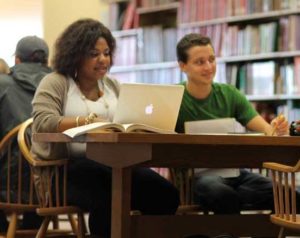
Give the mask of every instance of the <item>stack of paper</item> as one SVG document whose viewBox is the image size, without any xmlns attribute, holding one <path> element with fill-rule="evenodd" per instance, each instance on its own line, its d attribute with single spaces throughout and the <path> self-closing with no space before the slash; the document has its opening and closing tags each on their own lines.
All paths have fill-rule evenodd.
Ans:
<svg viewBox="0 0 300 238">
<path fill-rule="evenodd" d="M 233 118 L 223 118 L 219 119 L 203 120 L 185 122 L 185 133 L 188 134 L 218 134 L 237 133 L 241 133 L 245 132 L 245 130 L 243 126 Z"/>
</svg>

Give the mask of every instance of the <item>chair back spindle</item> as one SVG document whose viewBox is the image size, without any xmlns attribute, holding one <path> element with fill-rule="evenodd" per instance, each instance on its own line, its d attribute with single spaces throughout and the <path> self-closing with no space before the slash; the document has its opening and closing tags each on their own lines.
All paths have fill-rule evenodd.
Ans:
<svg viewBox="0 0 300 238">
<path fill-rule="evenodd" d="M 290 166 L 282 164 L 270 162 L 267 162 L 263 164 L 264 167 L 271 171 L 271 173 L 273 184 L 274 208 L 274 214 L 271 214 L 270 218 L 273 223 L 281 227 L 279 237 L 283 237 L 284 233 L 284 229 L 288 229 L 297 230 L 300 232 L 300 217 L 297 213 L 296 190 L 296 173 L 300 171 L 300 165 L 299 161 L 295 166 Z"/>
<path fill-rule="evenodd" d="M 17 141 L 18 133 L 20 129 L 20 124 L 7 133 L 0 142 L 0 168 L 1 172 L 0 185 L 0 209 L 6 214 L 10 215 L 9 225 L 7 233 L 5 235 L 8 237 L 14 237 L 18 235 L 23 236 L 21 235 L 29 234 L 33 236 L 36 234 L 37 230 L 20 230 L 19 221 L 25 216 L 20 216 L 27 212 L 35 213 L 38 206 L 38 202 L 33 184 L 33 174 L 26 160 L 23 156 L 19 149 Z"/>
</svg>

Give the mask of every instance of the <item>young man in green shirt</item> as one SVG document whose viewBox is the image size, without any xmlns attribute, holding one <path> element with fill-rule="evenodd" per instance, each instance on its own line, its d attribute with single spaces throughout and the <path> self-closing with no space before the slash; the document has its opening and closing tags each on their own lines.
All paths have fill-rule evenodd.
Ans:
<svg viewBox="0 0 300 238">
<path fill-rule="evenodd" d="M 176 127 L 176 131 L 180 133 L 184 133 L 184 122 L 188 121 L 203 120 L 229 117 L 234 118 L 249 130 L 265 133 L 267 135 L 287 135 L 289 126 L 284 116 L 277 117 L 269 124 L 259 115 L 242 93 L 233 86 L 226 84 L 214 83 L 213 81 L 216 71 L 216 59 L 213 47 L 209 38 L 196 33 L 192 33 L 184 36 L 177 44 L 177 57 L 180 68 L 187 76 L 187 81 L 182 83 L 185 87 L 183 98 Z M 196 202 L 206 209 L 221 214 L 239 213 L 241 210 L 249 208 L 254 209 L 273 209 L 273 197 L 272 184 L 271 180 L 258 174 L 254 174 L 245 170 L 240 170 L 239 175 L 235 176 L 223 177 L 218 174 L 210 174 L 204 175 L 200 172 L 196 174 L 195 190 L 194 193 Z"/>
</svg>

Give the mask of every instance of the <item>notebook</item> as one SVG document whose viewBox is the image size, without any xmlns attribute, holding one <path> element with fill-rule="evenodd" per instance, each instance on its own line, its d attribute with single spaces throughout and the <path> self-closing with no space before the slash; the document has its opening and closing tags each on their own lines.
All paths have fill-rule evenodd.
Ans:
<svg viewBox="0 0 300 238">
<path fill-rule="evenodd" d="M 140 123 L 166 130 L 174 131 L 184 90 L 184 85 L 167 85 L 153 84 L 125 83 L 120 85 L 120 92 L 117 107 L 114 115 L 113 122 L 123 124 L 136 123 Z"/>
<path fill-rule="evenodd" d="M 193 121 L 186 121 L 184 125 L 186 134 L 206 134 L 206 133 L 211 134 L 215 134 L 221 133 L 219 134 L 225 133 L 223 134 L 230 133 L 240 133 L 245 132 L 245 128 L 238 122 L 233 118 L 222 118 L 218 119 L 203 120 Z"/>
<path fill-rule="evenodd" d="M 245 131 L 242 125 L 233 118 L 222 118 L 218 119 L 204 120 L 193 121 L 189 121 L 184 124 L 186 134 L 224 134 L 231 133 L 244 132 Z M 195 171 L 196 176 L 201 176 L 205 175 L 214 176 L 220 176 L 225 178 L 228 177 L 236 177 L 240 175 L 239 169 L 226 169 L 200 168 L 196 168 Z"/>
</svg>

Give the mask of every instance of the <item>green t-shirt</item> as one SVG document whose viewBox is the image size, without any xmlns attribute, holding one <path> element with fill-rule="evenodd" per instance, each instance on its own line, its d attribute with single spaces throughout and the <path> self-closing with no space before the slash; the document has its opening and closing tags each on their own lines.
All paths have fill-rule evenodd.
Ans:
<svg viewBox="0 0 300 238">
<path fill-rule="evenodd" d="M 258 114 L 251 104 L 246 98 L 238 89 L 231 85 L 227 84 L 213 83 L 212 86 L 212 90 L 209 96 L 205 99 L 201 100 L 197 99 L 190 95 L 186 89 L 186 82 L 183 82 L 185 89 L 180 109 L 176 126 L 176 131 L 180 133 L 184 133 L 184 122 L 187 121 L 204 120 L 222 118 L 227 118 L 229 117 L 234 118 L 244 126 L 253 118 Z"/>
</svg>

